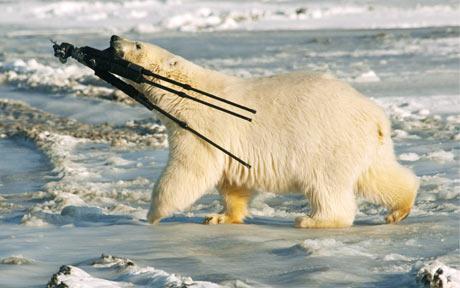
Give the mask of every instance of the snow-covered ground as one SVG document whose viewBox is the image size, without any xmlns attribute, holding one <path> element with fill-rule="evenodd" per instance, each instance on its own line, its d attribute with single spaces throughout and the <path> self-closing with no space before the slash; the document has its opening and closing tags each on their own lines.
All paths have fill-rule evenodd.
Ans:
<svg viewBox="0 0 460 288">
<path fill-rule="evenodd" d="M 459 287 L 460 250 L 459 244 L 460 56 L 459 5 L 457 1 L 313 1 L 287 0 L 254 1 L 156 0 L 115 1 L 0 1 L 0 164 L 0 287 L 57 287 L 61 283 L 74 287 L 405 287 Z M 302 69 L 329 72 L 349 82 L 384 108 L 392 121 L 397 154 L 400 161 L 413 169 L 421 179 L 421 188 L 411 215 L 399 225 L 385 225 L 383 219 L 384 209 L 363 202 L 354 227 L 348 229 L 300 230 L 292 227 L 294 217 L 309 212 L 308 202 L 298 195 L 260 194 L 253 199 L 247 225 L 204 226 L 200 224 L 204 215 L 222 210 L 218 194 L 212 191 L 189 209 L 166 219 L 157 227 L 145 223 L 151 190 L 167 160 L 168 146 L 164 128 L 151 113 L 100 81 L 87 69 L 72 61 L 63 66 L 53 57 L 49 39 L 105 48 L 112 32 L 158 44 L 201 65 L 243 77 L 262 76 Z"/>
<path fill-rule="evenodd" d="M 84 29 L 94 33 L 105 31 L 131 32 L 142 34 L 168 30 L 195 31 L 250 30 L 277 30 L 284 29 L 291 30 L 349 28 L 357 29 L 380 28 L 408 28 L 459 25 L 458 14 L 460 10 L 459 2 L 453 0 L 433 1 L 374 1 L 362 0 L 342 1 L 336 0 L 320 1 L 278 0 L 259 1 L 227 0 L 218 1 L 206 0 L 133 0 L 129 1 L 113 0 L 108 1 L 66 0 L 56 1 L 24 0 L 22 1 L 2 1 L 2 16 L 0 23 L 15 25 L 15 29 L 8 32 L 9 36 L 48 34 L 50 29 L 67 34 L 75 34 Z M 28 19 L 25 26 L 24 19 Z"/>
</svg>

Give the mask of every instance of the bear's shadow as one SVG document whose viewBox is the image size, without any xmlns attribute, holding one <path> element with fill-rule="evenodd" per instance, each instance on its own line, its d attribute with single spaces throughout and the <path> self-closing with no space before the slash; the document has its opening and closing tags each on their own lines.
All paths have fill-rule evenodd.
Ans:
<svg viewBox="0 0 460 288">
<path fill-rule="evenodd" d="M 293 220 L 291 219 L 274 218 L 264 217 L 252 217 L 245 220 L 244 224 L 264 225 L 275 226 L 293 226 Z M 168 217 L 161 220 L 160 223 L 176 223 L 203 224 L 205 217 L 201 216 L 191 216 L 193 217 L 185 216 L 171 216 L 173 217 Z"/>
<path fill-rule="evenodd" d="M 293 227 L 294 223 L 293 219 L 285 218 L 276 218 L 270 217 L 256 216 L 245 219 L 244 224 L 259 225 L 270 226 L 274 226 Z M 178 223 L 203 224 L 205 217 L 201 216 L 182 216 L 177 215 L 177 216 L 168 217 L 161 220 L 160 223 Z M 354 222 L 353 226 L 377 226 L 386 224 L 383 220 L 371 219 L 359 219 Z"/>
</svg>

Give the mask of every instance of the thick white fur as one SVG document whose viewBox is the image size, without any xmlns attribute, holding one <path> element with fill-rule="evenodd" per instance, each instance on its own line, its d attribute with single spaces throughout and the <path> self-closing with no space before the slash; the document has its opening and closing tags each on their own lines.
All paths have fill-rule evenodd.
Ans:
<svg viewBox="0 0 460 288">
<path fill-rule="evenodd" d="M 154 223 L 176 211 L 187 208 L 207 191 L 217 186 L 224 198 L 226 208 L 223 214 L 210 216 L 205 223 L 241 223 L 246 215 L 246 205 L 253 191 L 269 191 L 279 193 L 291 192 L 302 193 L 309 199 L 312 209 L 310 215 L 296 219 L 296 226 L 305 228 L 328 227 L 344 227 L 352 225 L 356 212 L 355 195 L 361 195 L 390 209 L 386 222 L 398 222 L 407 216 L 414 202 L 419 183 L 413 173 L 397 163 L 394 154 L 389 122 L 382 109 L 347 84 L 328 75 L 302 72 L 297 72 L 269 77 L 242 79 L 202 68 L 157 46 L 118 38 L 111 43 L 119 55 L 150 70 L 257 110 L 251 123 L 191 101 L 181 98 L 148 85 L 135 85 L 153 102 L 177 117 L 187 121 L 190 126 L 252 164 L 252 168 L 248 169 L 190 133 L 183 130 L 166 118 L 159 115 L 168 130 L 170 149 L 169 160 L 152 193 L 152 202 L 148 217 L 149 222 Z M 210 101 L 199 94 L 192 93 L 194 97 Z M 240 112 L 230 106 L 211 101 L 222 106 Z"/>
</svg>

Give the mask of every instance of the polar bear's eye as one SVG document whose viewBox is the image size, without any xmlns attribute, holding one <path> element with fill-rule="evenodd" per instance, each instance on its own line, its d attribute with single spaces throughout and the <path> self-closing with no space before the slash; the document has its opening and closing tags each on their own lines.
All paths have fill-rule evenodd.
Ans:
<svg viewBox="0 0 460 288">
<path fill-rule="evenodd" d="M 141 49 L 141 44 L 140 43 L 136 43 L 136 49 L 139 49 L 137 50 Z"/>
</svg>

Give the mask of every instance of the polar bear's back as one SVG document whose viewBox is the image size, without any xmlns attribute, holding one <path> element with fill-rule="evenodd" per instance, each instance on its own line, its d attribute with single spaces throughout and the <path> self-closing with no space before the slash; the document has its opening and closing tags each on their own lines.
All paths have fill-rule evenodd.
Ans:
<svg viewBox="0 0 460 288">
<path fill-rule="evenodd" d="M 330 136 L 333 131 L 337 133 L 344 130 L 349 134 L 353 134 L 355 130 L 364 129 L 369 122 L 379 122 L 388 133 L 389 124 L 383 110 L 372 101 L 360 93 L 348 84 L 327 74 L 299 72 L 268 77 L 253 79 L 248 92 L 245 96 L 246 100 L 258 109 L 258 113 L 254 119 L 252 131 L 259 125 L 267 127 L 277 128 L 281 135 L 284 131 L 294 139 L 299 138 L 303 140 L 307 128 L 321 133 L 313 133 L 318 136 L 325 134 Z M 297 132 L 298 137 L 294 137 L 293 132 Z M 343 138 L 338 141 L 343 143 Z M 338 137 L 327 137 L 333 139 Z"/>
<path fill-rule="evenodd" d="M 337 79 L 330 74 L 322 73 L 296 72 L 266 77 L 248 79 L 250 90 L 246 96 L 250 98 L 248 100 L 259 106 L 264 105 L 264 110 L 272 111 L 272 109 L 290 108 L 303 110 L 315 107 L 315 110 L 329 107 L 343 105 L 352 101 L 366 106 L 370 105 L 376 108 L 378 108 L 374 103 L 357 91 L 347 83 Z"/>
</svg>

